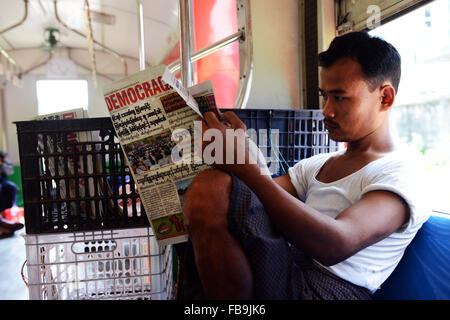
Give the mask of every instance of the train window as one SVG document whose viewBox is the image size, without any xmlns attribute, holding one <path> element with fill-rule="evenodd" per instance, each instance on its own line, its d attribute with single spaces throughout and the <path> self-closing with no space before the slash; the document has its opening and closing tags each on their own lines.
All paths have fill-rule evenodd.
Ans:
<svg viewBox="0 0 450 320">
<path fill-rule="evenodd" d="M 370 31 L 372 35 L 379 36 L 392 43 L 398 50 L 402 59 L 402 76 L 396 102 L 391 114 L 392 127 L 397 141 L 421 153 L 426 164 L 432 196 L 432 209 L 439 212 L 450 213 L 450 190 L 449 186 L 450 174 L 450 93 L 448 89 L 450 78 L 450 0 L 436 0 L 425 6 L 417 9 L 379 27 Z"/>
<path fill-rule="evenodd" d="M 36 88 L 38 103 L 38 114 L 41 115 L 64 111 L 77 108 L 87 109 L 88 105 L 88 85 L 86 80 L 38 80 L 36 83 Z"/>
<path fill-rule="evenodd" d="M 239 84 L 239 46 L 238 41 L 230 44 L 218 51 L 198 61 L 193 64 L 195 83 L 200 83 L 204 81 L 211 80 L 214 90 L 217 105 L 221 108 L 233 108 Z M 238 31 L 237 8 L 236 0 L 227 1 L 207 0 L 194 0 L 193 3 L 194 50 L 199 50 Z"/>
</svg>

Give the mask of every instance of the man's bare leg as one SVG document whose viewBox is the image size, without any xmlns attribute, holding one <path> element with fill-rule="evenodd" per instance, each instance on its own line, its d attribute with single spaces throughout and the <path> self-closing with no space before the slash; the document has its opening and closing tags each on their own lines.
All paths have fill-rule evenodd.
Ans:
<svg viewBox="0 0 450 320">
<path fill-rule="evenodd" d="M 194 250 L 195 260 L 204 291 L 208 299 L 251 299 L 253 295 L 253 278 L 248 259 L 238 243 L 231 235 L 228 230 L 227 216 L 232 184 L 232 179 L 230 175 L 222 171 L 216 170 L 207 170 L 197 175 L 189 187 L 184 197 L 183 204 L 183 213 L 185 221 Z"/>
</svg>

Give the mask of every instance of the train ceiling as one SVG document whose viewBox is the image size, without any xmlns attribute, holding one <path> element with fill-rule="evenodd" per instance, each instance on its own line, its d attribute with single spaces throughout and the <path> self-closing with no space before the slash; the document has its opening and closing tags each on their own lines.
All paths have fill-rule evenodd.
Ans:
<svg viewBox="0 0 450 320">
<path fill-rule="evenodd" d="M 0 0 L 0 46 L 3 51 L 1 57 L 0 75 L 6 76 L 9 67 L 24 74 L 46 74 L 45 66 L 51 58 L 61 57 L 71 60 L 77 64 L 79 73 L 89 74 L 94 56 L 98 74 L 108 76 L 108 75 L 123 76 L 126 72 L 130 74 L 139 70 L 139 34 L 138 1 L 132 0 Z M 163 62 L 179 41 L 178 0 L 143 0 L 144 32 L 145 40 L 144 44 L 147 65 L 155 65 Z M 94 42 L 95 56 L 89 50 L 89 37 L 90 33 Z M 16 67 L 11 66 L 12 61 L 16 63 Z M 89 15 L 85 15 L 88 7 Z"/>
</svg>

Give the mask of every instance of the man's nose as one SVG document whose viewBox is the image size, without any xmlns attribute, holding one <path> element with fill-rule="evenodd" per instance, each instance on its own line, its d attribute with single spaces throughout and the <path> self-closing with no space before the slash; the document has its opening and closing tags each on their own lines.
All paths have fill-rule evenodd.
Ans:
<svg viewBox="0 0 450 320">
<path fill-rule="evenodd" d="M 331 119 L 335 117 L 335 113 L 333 107 L 331 102 L 330 104 L 330 99 L 328 99 L 324 101 L 323 106 L 322 112 L 325 118 L 331 118 Z"/>
</svg>

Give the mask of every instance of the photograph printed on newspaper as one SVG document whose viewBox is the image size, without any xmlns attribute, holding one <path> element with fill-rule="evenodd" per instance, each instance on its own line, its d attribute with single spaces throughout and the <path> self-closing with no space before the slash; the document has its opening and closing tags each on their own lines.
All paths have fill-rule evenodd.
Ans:
<svg viewBox="0 0 450 320">
<path fill-rule="evenodd" d="M 218 113 L 211 82 L 205 82 L 187 89 L 183 87 L 163 64 L 147 69 L 105 86 L 103 90 L 105 102 L 111 117 L 113 125 L 126 158 L 142 202 L 159 244 L 164 245 L 187 241 L 187 233 L 183 222 L 182 207 L 183 196 L 193 177 L 198 173 L 211 167 L 196 159 L 195 151 L 191 149 L 194 144 L 194 121 L 203 113 L 208 110 Z"/>
</svg>

